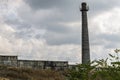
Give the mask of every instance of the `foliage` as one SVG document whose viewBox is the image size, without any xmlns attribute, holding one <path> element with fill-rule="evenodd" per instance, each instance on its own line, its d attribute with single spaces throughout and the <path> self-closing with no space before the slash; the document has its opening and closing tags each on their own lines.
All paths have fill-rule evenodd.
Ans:
<svg viewBox="0 0 120 80">
<path fill-rule="evenodd" d="M 75 69 L 73 69 L 69 70 L 68 76 L 68 80 L 120 80 L 120 69 L 119 54 L 120 50 L 118 48 L 117 50 L 116 48 L 115 53 L 114 55 L 110 54 L 109 53 L 109 58 L 105 59 L 91 61 L 93 62 L 86 64 L 81 64 L 77 65 Z M 107 63 L 110 62 L 110 64 Z"/>
<path fill-rule="evenodd" d="M 69 79 L 70 80 L 88 80 L 90 76 L 90 72 L 93 68 L 94 70 L 94 66 L 90 66 L 89 62 L 88 64 L 80 64 L 76 66 L 76 69 L 71 69 L 68 75 Z"/>
</svg>

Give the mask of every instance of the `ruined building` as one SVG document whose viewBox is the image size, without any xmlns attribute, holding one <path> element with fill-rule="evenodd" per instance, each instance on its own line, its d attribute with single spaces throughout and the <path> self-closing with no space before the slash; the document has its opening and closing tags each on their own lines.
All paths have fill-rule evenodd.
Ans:
<svg viewBox="0 0 120 80">
<path fill-rule="evenodd" d="M 14 67 L 26 68 L 39 69 L 50 69 L 59 70 L 63 70 L 68 68 L 68 62 L 66 61 L 47 61 L 33 60 L 18 60 L 18 57 L 16 56 L 10 56 L 0 55 L 0 65 L 4 65 Z"/>
</svg>

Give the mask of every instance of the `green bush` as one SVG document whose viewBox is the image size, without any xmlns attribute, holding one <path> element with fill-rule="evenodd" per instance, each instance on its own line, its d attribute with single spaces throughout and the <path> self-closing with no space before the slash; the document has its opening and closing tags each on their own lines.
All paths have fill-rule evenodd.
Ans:
<svg viewBox="0 0 120 80">
<path fill-rule="evenodd" d="M 81 64 L 77 65 L 75 69 L 73 69 L 69 70 L 67 77 L 68 77 L 68 80 L 120 80 L 120 69 L 119 54 L 120 50 L 116 49 L 115 52 L 114 56 L 111 54 L 109 54 L 110 57 L 106 59 L 96 60 L 95 60 L 90 63 L 86 64 Z M 110 64 L 107 63 L 110 62 Z"/>
</svg>

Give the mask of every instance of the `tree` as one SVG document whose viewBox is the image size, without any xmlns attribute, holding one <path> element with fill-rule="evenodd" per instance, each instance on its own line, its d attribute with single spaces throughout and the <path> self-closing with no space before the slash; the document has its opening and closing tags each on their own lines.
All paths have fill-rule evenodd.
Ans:
<svg viewBox="0 0 120 80">
<path fill-rule="evenodd" d="M 85 64 L 81 64 L 77 65 L 75 69 L 73 69 L 69 70 L 68 76 L 68 80 L 119 80 L 120 78 L 120 69 L 119 54 L 120 50 L 118 49 L 116 49 L 114 55 L 110 54 L 109 53 L 109 58 L 105 59 L 97 60 L 90 62 L 92 63 Z M 110 63 L 112 64 L 108 64 L 108 60 L 112 61 Z"/>
</svg>

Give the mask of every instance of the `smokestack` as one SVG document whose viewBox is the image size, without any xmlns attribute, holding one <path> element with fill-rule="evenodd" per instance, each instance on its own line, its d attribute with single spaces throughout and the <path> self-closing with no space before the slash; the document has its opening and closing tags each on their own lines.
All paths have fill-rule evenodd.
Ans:
<svg viewBox="0 0 120 80">
<path fill-rule="evenodd" d="M 90 55 L 89 42 L 89 37 L 88 28 L 87 15 L 88 8 L 86 3 L 84 2 L 80 5 L 82 6 L 81 10 L 82 14 L 82 64 L 86 64 L 86 63 L 90 62 Z"/>
</svg>

